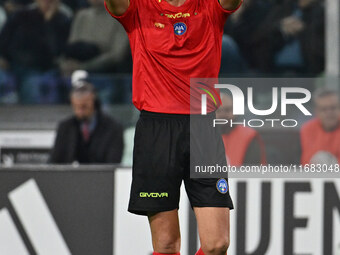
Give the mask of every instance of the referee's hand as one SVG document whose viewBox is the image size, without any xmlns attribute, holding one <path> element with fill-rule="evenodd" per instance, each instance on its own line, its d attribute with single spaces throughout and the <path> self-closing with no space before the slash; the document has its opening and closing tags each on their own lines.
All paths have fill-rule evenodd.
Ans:
<svg viewBox="0 0 340 255">
<path fill-rule="evenodd" d="M 298 18 L 293 16 L 288 16 L 290 17 L 287 17 L 282 20 L 281 21 L 281 31 L 287 36 L 295 36 L 299 34 L 300 32 L 304 30 L 305 26 L 304 22 L 302 21 Z"/>
</svg>

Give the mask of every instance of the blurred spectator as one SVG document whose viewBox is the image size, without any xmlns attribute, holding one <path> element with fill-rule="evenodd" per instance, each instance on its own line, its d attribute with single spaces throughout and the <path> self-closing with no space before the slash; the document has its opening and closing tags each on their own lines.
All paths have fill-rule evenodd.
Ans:
<svg viewBox="0 0 340 255">
<path fill-rule="evenodd" d="M 10 17 L 6 23 L 0 35 L 0 69 L 12 71 L 16 77 L 20 78 L 20 82 L 31 75 L 35 75 L 54 68 L 56 59 L 64 49 L 67 39 L 71 22 L 70 18 L 64 14 L 59 9 L 59 0 L 36 0 L 37 5 L 17 12 Z"/>
<path fill-rule="evenodd" d="M 259 27 L 250 40 L 255 50 L 254 63 L 262 72 L 295 73 L 318 74 L 324 70 L 324 4 L 324 0 L 285 0 L 282 4 L 274 6 Z"/>
<path fill-rule="evenodd" d="M 315 110 L 316 118 L 304 124 L 301 130 L 301 147 L 302 149 L 301 164 L 333 164 L 340 163 L 340 100 L 338 92 L 325 89 L 321 89 L 315 92 L 314 97 Z"/>
<path fill-rule="evenodd" d="M 3 5 L 5 10 L 7 14 L 7 16 L 10 16 L 15 13 L 23 9 L 28 6 L 28 5 L 32 3 L 32 0 L 5 0 Z"/>
<path fill-rule="evenodd" d="M 62 0 L 63 3 L 70 8 L 71 8 L 71 9 L 75 14 L 79 9 L 86 8 L 89 6 L 89 5 L 87 0 Z"/>
<path fill-rule="evenodd" d="M 221 126 L 222 136 L 224 142 L 227 159 L 228 163 L 232 166 L 250 165 L 259 164 L 266 164 L 266 158 L 264 144 L 260 136 L 257 131 L 251 128 L 240 125 L 230 125 L 231 120 L 235 122 L 237 120 L 233 114 L 233 103 L 232 98 L 229 94 L 221 93 L 222 104 L 216 113 L 218 119 L 228 120 L 228 124 L 226 124 Z"/>
<path fill-rule="evenodd" d="M 93 85 L 85 81 L 78 81 L 71 92 L 71 103 L 75 115 L 63 121 L 59 125 L 55 142 L 54 148 L 51 154 L 50 162 L 59 164 L 64 163 L 71 163 L 75 162 L 84 163 L 121 163 L 123 148 L 123 129 L 117 122 L 103 113 L 100 108 L 100 104 L 95 92 Z"/>
<path fill-rule="evenodd" d="M 234 40 L 228 35 L 223 35 L 222 40 L 222 48 L 221 65 L 220 72 L 221 76 L 224 74 L 239 74 L 243 73 L 247 71 L 247 67 L 245 62 L 239 50 L 238 46 Z"/>
<path fill-rule="evenodd" d="M 58 6 L 58 11 L 62 14 L 63 14 L 69 18 L 72 19 L 73 17 L 73 10 L 67 5 L 61 2 L 60 2 Z M 38 4 L 37 2 L 33 2 L 30 6 L 32 8 L 37 8 Z M 23 0 L 19 0 L 21 1 Z"/>
<path fill-rule="evenodd" d="M 251 39 L 258 33 L 258 28 L 265 18 L 272 7 L 272 4 L 267 0 L 252 0 L 250 1 L 244 1 L 244 2 L 238 11 L 232 14 L 226 23 L 225 29 L 225 33 L 229 35 L 234 39 L 240 50 L 241 55 L 246 61 L 249 67 L 253 69 L 257 68 L 256 63 L 256 59 L 254 59 L 254 54 L 257 49 L 255 48 Z M 222 49 L 223 52 L 223 46 Z"/>
<path fill-rule="evenodd" d="M 68 45 L 65 51 L 64 58 L 61 63 L 60 67 L 64 76 L 69 76 L 74 70 L 81 69 L 96 73 L 101 72 L 109 72 L 116 71 L 123 66 L 126 59 L 129 48 L 127 35 L 120 23 L 117 21 L 112 19 L 106 11 L 102 0 L 89 0 L 91 7 L 79 11 L 75 17 L 74 22 L 73 22 Z"/>
</svg>

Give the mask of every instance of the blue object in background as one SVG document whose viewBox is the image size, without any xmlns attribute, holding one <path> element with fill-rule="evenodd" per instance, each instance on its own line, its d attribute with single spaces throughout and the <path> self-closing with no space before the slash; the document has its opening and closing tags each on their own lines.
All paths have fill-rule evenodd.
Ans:
<svg viewBox="0 0 340 255">
<path fill-rule="evenodd" d="M 14 104 L 18 103 L 18 95 L 17 84 L 15 78 L 10 74 L 0 69 L 0 104 Z"/>
<path fill-rule="evenodd" d="M 41 74 L 37 73 L 28 75 L 22 80 L 20 87 L 20 103 L 27 104 L 53 104 L 60 103 L 59 88 L 59 79 L 55 72 L 48 72 Z"/>
<path fill-rule="evenodd" d="M 247 67 L 246 63 L 241 54 L 238 46 L 234 39 L 228 35 L 223 35 L 222 42 L 222 51 L 221 64 L 220 73 L 221 75 L 226 74 L 240 74 L 244 73 L 248 70 Z"/>
</svg>

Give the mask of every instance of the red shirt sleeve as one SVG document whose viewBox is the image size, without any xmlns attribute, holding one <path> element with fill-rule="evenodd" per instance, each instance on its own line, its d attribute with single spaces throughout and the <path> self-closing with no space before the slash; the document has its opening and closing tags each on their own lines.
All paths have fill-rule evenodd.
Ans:
<svg viewBox="0 0 340 255">
<path fill-rule="evenodd" d="M 135 22 L 137 10 L 137 1 L 139 0 L 130 0 L 130 3 L 128 8 L 125 12 L 125 13 L 119 16 L 115 15 L 112 13 L 110 11 L 107 6 L 105 0 L 104 3 L 105 7 L 107 11 L 110 15 L 116 19 L 122 24 L 125 29 L 127 33 L 130 33 L 135 27 L 136 22 Z"/>
</svg>

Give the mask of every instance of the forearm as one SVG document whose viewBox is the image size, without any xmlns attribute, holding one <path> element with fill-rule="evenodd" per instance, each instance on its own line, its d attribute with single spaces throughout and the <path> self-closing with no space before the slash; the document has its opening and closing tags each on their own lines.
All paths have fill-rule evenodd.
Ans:
<svg viewBox="0 0 340 255">
<path fill-rule="evenodd" d="M 226 10 L 228 10 L 232 11 L 238 8 L 240 5 L 242 1 L 243 0 L 220 0 L 220 3 L 222 7 Z"/>
</svg>

